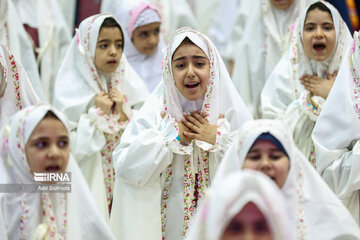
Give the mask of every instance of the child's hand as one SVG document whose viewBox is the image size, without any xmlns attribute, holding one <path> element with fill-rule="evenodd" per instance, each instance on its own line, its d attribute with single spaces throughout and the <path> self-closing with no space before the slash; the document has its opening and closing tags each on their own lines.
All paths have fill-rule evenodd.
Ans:
<svg viewBox="0 0 360 240">
<path fill-rule="evenodd" d="M 304 86 L 306 90 L 310 91 L 311 94 L 315 96 L 320 96 L 326 99 L 332 87 L 337 74 L 337 70 L 332 74 L 328 74 L 330 73 L 326 72 L 327 76 L 327 79 L 320 78 L 316 75 L 303 75 L 300 79 L 301 82 Z"/>
<path fill-rule="evenodd" d="M 106 93 L 102 91 L 96 96 L 95 101 L 95 106 L 101 110 L 104 114 L 109 115 L 112 107 L 113 106 L 113 102 Z"/>
<path fill-rule="evenodd" d="M 185 131 L 183 133 L 186 137 L 191 139 L 195 139 L 207 142 L 213 145 L 216 143 L 217 127 L 216 125 L 209 124 L 207 120 L 206 121 L 205 116 L 200 115 L 199 112 L 193 111 L 192 111 L 190 115 L 184 113 L 185 120 L 184 118 L 182 122 L 186 127 L 192 131 L 193 132 Z M 220 113 L 219 118 L 223 118 L 224 116 L 225 115 L 221 114 Z"/>
<path fill-rule="evenodd" d="M 191 130 L 187 127 L 184 125 L 182 121 L 178 121 L 180 122 L 176 122 L 178 123 L 179 131 L 180 142 L 183 143 L 188 144 L 192 139 L 186 136 L 185 136 L 184 132 L 191 132 Z"/>
<path fill-rule="evenodd" d="M 114 112 L 120 114 L 120 121 L 122 122 L 127 120 L 128 119 L 126 115 L 124 113 L 122 109 L 123 104 L 124 100 L 124 95 L 121 94 L 117 89 L 113 88 L 112 88 L 109 93 L 109 95 L 114 104 L 113 107 Z"/>
</svg>

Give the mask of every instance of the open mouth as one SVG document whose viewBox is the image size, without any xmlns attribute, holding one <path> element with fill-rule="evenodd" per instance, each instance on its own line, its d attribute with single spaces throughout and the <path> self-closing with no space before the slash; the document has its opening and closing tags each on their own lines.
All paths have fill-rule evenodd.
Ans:
<svg viewBox="0 0 360 240">
<path fill-rule="evenodd" d="M 193 89 L 199 86 L 201 84 L 199 83 L 189 83 L 185 85 L 186 88 Z"/>
<path fill-rule="evenodd" d="M 326 45 L 322 43 L 316 43 L 318 44 L 314 44 L 313 47 L 315 50 L 316 51 L 321 51 L 325 49 L 326 47 Z"/>
<path fill-rule="evenodd" d="M 58 172 L 60 170 L 60 166 L 58 165 L 50 165 L 52 166 L 48 166 L 45 168 L 46 172 Z"/>
<path fill-rule="evenodd" d="M 115 60 L 111 60 L 106 63 L 110 64 L 116 64 L 118 62 Z"/>
</svg>

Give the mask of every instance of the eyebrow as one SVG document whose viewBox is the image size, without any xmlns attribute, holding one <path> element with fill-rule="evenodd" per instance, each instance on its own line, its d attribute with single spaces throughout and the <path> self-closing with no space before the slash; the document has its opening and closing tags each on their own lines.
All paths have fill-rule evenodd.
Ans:
<svg viewBox="0 0 360 240">
<path fill-rule="evenodd" d="M 48 137 L 40 137 L 36 138 L 29 140 L 32 142 L 44 140 L 48 140 L 50 138 Z M 66 135 L 62 135 L 57 138 L 61 139 L 68 139 L 70 138 Z"/>
<path fill-rule="evenodd" d="M 98 41 L 98 43 L 109 42 L 112 40 L 106 39 L 102 39 Z M 116 42 L 123 42 L 123 39 L 118 39 L 116 40 L 114 41 Z"/>
<path fill-rule="evenodd" d="M 190 58 L 201 59 L 206 59 L 208 58 L 203 56 L 197 55 L 193 56 Z M 174 62 L 186 59 L 186 57 L 184 56 L 177 58 L 172 61 Z"/>
<path fill-rule="evenodd" d="M 316 25 L 316 24 L 312 22 L 308 22 L 303 25 Z M 325 22 L 320 25 L 324 25 L 328 24 L 335 25 L 331 22 Z"/>
</svg>

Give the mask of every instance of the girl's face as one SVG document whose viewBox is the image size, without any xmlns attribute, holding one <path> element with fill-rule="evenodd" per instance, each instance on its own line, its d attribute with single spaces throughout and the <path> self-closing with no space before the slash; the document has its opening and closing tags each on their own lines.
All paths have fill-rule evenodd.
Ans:
<svg viewBox="0 0 360 240">
<path fill-rule="evenodd" d="M 279 188 L 282 188 L 287 178 L 289 170 L 289 160 L 287 156 L 280 150 L 269 140 L 258 140 L 250 150 L 246 156 L 245 160 L 243 164 L 243 169 L 247 168 L 262 172 L 271 178 L 277 184 Z"/>
<path fill-rule="evenodd" d="M 119 65 L 123 49 L 122 50 L 123 42 L 123 37 L 119 28 L 117 27 L 102 27 L 99 32 L 96 46 L 94 63 L 97 69 L 103 72 L 107 73 L 111 73 L 115 71 Z"/>
<path fill-rule="evenodd" d="M 325 61 L 332 53 L 335 47 L 336 43 L 336 34 L 332 18 L 328 12 L 322 11 L 318 9 L 315 9 L 308 12 L 305 20 L 302 39 L 305 52 L 310 58 L 316 61 Z"/>
<path fill-rule="evenodd" d="M 133 32 L 132 40 L 133 44 L 137 50 L 141 53 L 149 56 L 153 54 L 156 50 L 158 46 L 159 41 L 160 29 L 160 23 L 158 22 L 154 22 L 156 23 L 152 23 L 141 26 L 136 28 Z"/>
<path fill-rule="evenodd" d="M 68 163 L 70 152 L 69 141 L 69 137 L 68 132 L 63 123 L 59 120 L 55 118 L 51 117 L 47 117 L 40 121 L 40 122 L 36 127 L 29 138 L 27 144 L 26 142 L 25 150 L 28 163 L 32 172 L 65 172 Z"/>
<path fill-rule="evenodd" d="M 225 230 L 221 240 L 272 240 L 272 235 L 266 220 L 264 216 L 261 212 L 256 205 L 249 201 L 245 206 L 232 220 L 229 224 Z"/>
<path fill-rule="evenodd" d="M 270 0 L 270 3 L 275 7 L 278 9 L 282 10 L 286 10 L 287 9 L 293 4 L 294 0 Z"/>
<path fill-rule="evenodd" d="M 197 46 L 193 44 L 189 43 L 182 43 L 177 49 L 174 53 L 172 59 L 172 71 L 175 82 L 176 87 L 180 92 L 186 99 L 194 101 L 199 99 L 205 94 L 210 74 L 210 68 L 209 61 L 205 53 Z"/>
</svg>

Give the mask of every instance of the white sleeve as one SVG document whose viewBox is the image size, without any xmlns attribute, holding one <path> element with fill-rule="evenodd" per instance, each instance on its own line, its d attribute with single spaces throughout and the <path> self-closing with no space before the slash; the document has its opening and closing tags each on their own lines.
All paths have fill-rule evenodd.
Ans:
<svg viewBox="0 0 360 240">
<path fill-rule="evenodd" d="M 338 197 L 350 211 L 353 216 L 359 225 L 360 217 L 359 215 L 360 211 L 359 203 L 360 177 L 360 143 L 358 140 L 352 149 L 353 150 L 334 150 L 336 151 L 325 150 L 322 146 L 317 145 L 316 151 L 322 152 L 326 151 L 328 153 L 326 155 L 330 154 L 338 158 L 333 161 L 325 168 L 321 174 L 322 177 L 325 181 Z"/>
</svg>

